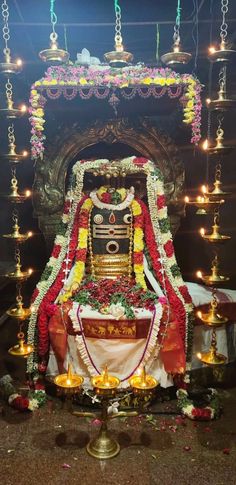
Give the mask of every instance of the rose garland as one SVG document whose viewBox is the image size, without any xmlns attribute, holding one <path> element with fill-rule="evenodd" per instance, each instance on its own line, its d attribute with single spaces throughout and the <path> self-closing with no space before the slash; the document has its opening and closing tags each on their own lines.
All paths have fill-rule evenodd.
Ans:
<svg viewBox="0 0 236 485">
<path fill-rule="evenodd" d="M 215 389 L 209 388 L 206 397 L 208 404 L 203 407 L 198 407 L 194 406 L 193 401 L 189 397 L 188 392 L 184 389 L 179 389 L 176 394 L 178 400 L 177 405 L 180 410 L 182 414 L 193 420 L 210 420 L 217 419 L 220 414 L 220 405 L 217 391 Z"/>
<path fill-rule="evenodd" d="M 144 158 L 130 157 L 120 161 L 121 168 L 127 173 L 135 173 L 144 172 L 147 176 L 147 190 L 149 206 L 149 212 L 143 202 L 138 201 L 143 213 L 136 216 L 137 229 L 140 229 L 138 217 L 144 217 L 145 233 L 145 238 L 152 261 L 153 268 L 162 286 L 165 295 L 173 308 L 178 320 L 181 334 L 185 343 L 186 352 L 191 349 L 192 334 L 191 319 L 191 299 L 182 279 L 180 271 L 176 263 L 164 195 L 164 188 L 161 174 L 151 161 Z M 80 208 L 85 200 L 82 195 L 84 175 L 87 170 L 109 166 L 109 161 L 105 159 L 91 161 L 80 161 L 74 165 L 73 170 L 76 180 L 76 186 L 74 192 L 75 200 L 72 204 L 70 211 L 70 222 L 67 228 L 65 236 L 56 236 L 53 256 L 55 260 L 49 276 L 38 284 L 34 297 L 34 310 L 31 316 L 29 327 L 29 343 L 35 343 L 37 318 L 38 319 L 39 355 L 44 358 L 48 348 L 48 339 L 47 324 L 50 313 L 53 309 L 52 305 L 62 288 L 65 269 L 71 270 L 72 261 L 75 257 L 79 226 L 78 219 Z M 29 358 L 28 368 L 29 372 L 34 371 L 37 365 L 37 353 Z M 67 247 L 69 248 L 70 264 L 66 263 Z M 136 257 L 140 256 L 137 246 Z M 190 357 L 190 352 L 188 352 L 188 360 Z M 86 249 L 82 247 L 79 251 Z"/>
<path fill-rule="evenodd" d="M 129 67 L 120 70 L 118 69 L 114 70 L 108 67 L 94 67 L 90 68 L 71 66 L 55 66 L 48 69 L 44 77 L 33 84 L 31 88 L 30 101 L 30 112 L 32 157 L 34 159 L 43 158 L 45 134 L 43 135 L 45 120 L 44 106 L 47 100 L 40 93 L 48 88 L 73 87 L 103 87 L 108 88 L 108 92 L 113 89 L 120 89 L 136 87 L 158 86 L 170 88 L 170 86 L 183 86 L 185 90 L 184 95 L 182 99 L 184 107 L 184 123 L 192 125 L 192 135 L 191 142 L 197 144 L 200 139 L 201 113 L 201 84 L 195 77 L 190 74 L 179 74 L 168 68 L 156 68 L 152 69 L 141 66 Z"/>
</svg>

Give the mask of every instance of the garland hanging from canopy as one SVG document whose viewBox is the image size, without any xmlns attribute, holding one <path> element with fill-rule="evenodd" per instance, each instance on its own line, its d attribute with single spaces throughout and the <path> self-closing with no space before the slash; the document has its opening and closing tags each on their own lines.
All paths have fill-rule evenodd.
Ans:
<svg viewBox="0 0 236 485">
<path fill-rule="evenodd" d="M 45 137 L 44 132 L 46 96 L 51 99 L 58 99 L 62 94 L 67 100 L 71 100 L 78 96 L 85 101 L 93 96 L 99 99 L 107 99 L 116 112 L 121 97 L 128 100 L 138 96 L 144 98 L 153 97 L 157 99 L 165 95 L 171 98 L 178 98 L 183 106 L 183 122 L 191 125 L 192 131 L 191 143 L 198 144 L 201 136 L 200 130 L 201 124 L 201 85 L 198 79 L 190 74 L 179 74 L 168 68 L 150 68 L 142 66 L 128 67 L 121 69 L 113 69 L 107 66 L 85 67 L 73 65 L 49 67 L 43 78 L 37 81 L 32 85 L 30 99 L 30 111 L 32 159 L 43 158 Z"/>
</svg>

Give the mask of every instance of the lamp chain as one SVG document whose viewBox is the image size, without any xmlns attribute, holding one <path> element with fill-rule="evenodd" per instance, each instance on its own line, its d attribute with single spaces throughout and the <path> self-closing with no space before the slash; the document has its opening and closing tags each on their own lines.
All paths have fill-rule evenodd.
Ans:
<svg viewBox="0 0 236 485">
<path fill-rule="evenodd" d="M 51 19 L 52 33 L 50 34 L 50 38 L 52 41 L 56 41 L 58 37 L 58 36 L 55 30 L 55 27 L 57 23 L 57 16 L 54 10 L 54 6 L 55 0 L 50 0 L 50 11 Z"/>
<path fill-rule="evenodd" d="M 179 44 L 180 42 L 180 35 L 179 30 L 180 32 L 180 27 L 181 11 L 180 0 L 177 0 L 177 8 L 176 19 L 174 29 L 174 33 L 173 38 L 174 44 Z"/>
<path fill-rule="evenodd" d="M 220 69 L 219 76 L 219 86 L 221 90 L 225 91 L 226 89 L 226 66 L 224 66 Z"/>
<path fill-rule="evenodd" d="M 12 85 L 8 77 L 7 82 L 5 88 L 6 86 L 6 96 L 7 100 L 11 102 L 12 100 L 13 93 L 12 89 Z"/>
<path fill-rule="evenodd" d="M 116 19 L 115 24 L 115 43 L 116 45 L 121 47 L 122 45 L 121 25 L 121 10 L 118 0 L 115 0 L 114 3 Z"/>
<path fill-rule="evenodd" d="M 15 143 L 15 138 L 14 127 L 13 122 L 12 124 L 8 126 L 8 138 L 9 144 L 10 144 L 14 145 Z"/>
<path fill-rule="evenodd" d="M 221 5 L 222 19 L 222 23 L 220 27 L 220 33 L 221 41 L 225 43 L 226 39 L 228 32 L 228 25 L 226 22 L 226 15 L 228 11 L 228 0 L 221 0 Z"/>
<path fill-rule="evenodd" d="M 8 23 L 9 15 L 9 11 L 8 6 L 6 0 L 4 0 L 1 7 L 2 7 L 3 26 L 2 33 L 3 31 L 3 39 L 5 42 L 5 47 L 3 50 L 4 54 L 6 55 L 10 55 L 10 49 L 8 46 L 8 42 L 10 39 L 10 32 Z"/>
</svg>

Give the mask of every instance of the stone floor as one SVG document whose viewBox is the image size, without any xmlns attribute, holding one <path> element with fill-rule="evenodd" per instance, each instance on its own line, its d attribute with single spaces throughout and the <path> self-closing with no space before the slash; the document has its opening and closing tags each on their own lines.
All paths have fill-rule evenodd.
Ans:
<svg viewBox="0 0 236 485">
<path fill-rule="evenodd" d="M 86 485 L 158 485 L 195 485 L 236 485 L 236 388 L 220 391 L 224 410 L 220 419 L 213 422 L 202 422 L 198 423 L 187 420 L 179 421 L 175 401 L 164 402 L 153 406 L 155 424 L 149 424 L 146 418 L 130 418 L 123 421 L 116 419 L 111 422 L 110 429 L 121 445 L 121 452 L 117 457 L 107 461 L 95 460 L 86 453 L 86 446 L 90 438 L 98 432 L 98 426 L 90 420 L 73 416 L 66 406 L 58 399 L 50 399 L 44 407 L 33 413 L 19 413 L 3 405 L 0 423 L 0 465 L 1 483 L 5 485 L 37 485 L 45 484 L 52 485 L 69 484 Z"/>
</svg>

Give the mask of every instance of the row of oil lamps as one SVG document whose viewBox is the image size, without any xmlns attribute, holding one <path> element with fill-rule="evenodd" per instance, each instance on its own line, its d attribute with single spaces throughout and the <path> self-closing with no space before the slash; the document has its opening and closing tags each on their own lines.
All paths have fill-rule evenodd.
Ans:
<svg viewBox="0 0 236 485">
<path fill-rule="evenodd" d="M 94 392 L 101 400 L 101 411 L 100 416 L 93 412 L 73 412 L 74 416 L 90 418 L 94 419 L 98 417 L 101 422 L 101 426 L 98 435 L 87 444 L 87 452 L 92 456 L 98 459 L 108 459 L 116 456 L 120 450 L 120 445 L 110 434 L 108 430 L 108 421 L 116 418 L 132 417 L 139 415 L 142 411 L 142 403 L 145 397 L 151 396 L 158 384 L 158 382 L 153 376 L 146 374 L 145 366 L 128 380 L 133 393 L 139 398 L 140 403 L 140 407 L 138 411 L 121 411 L 111 415 L 108 414 L 108 410 L 109 400 L 115 396 L 120 383 L 120 380 L 115 376 L 109 374 L 106 365 L 103 371 L 100 375 L 92 377 L 91 382 Z M 60 394 L 67 396 L 72 396 L 79 393 L 84 380 L 82 376 L 73 373 L 69 364 L 67 373 L 56 376 L 54 380 Z"/>
</svg>

